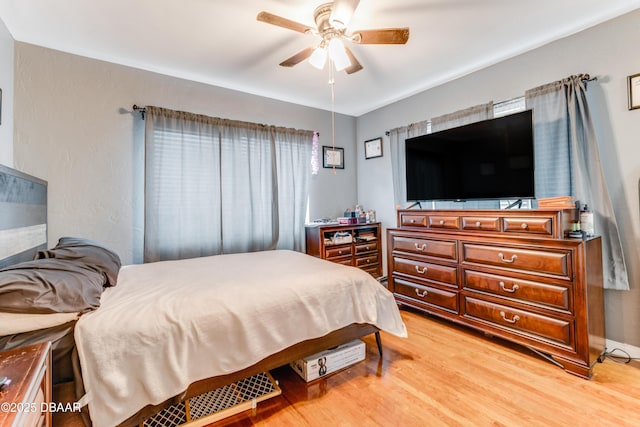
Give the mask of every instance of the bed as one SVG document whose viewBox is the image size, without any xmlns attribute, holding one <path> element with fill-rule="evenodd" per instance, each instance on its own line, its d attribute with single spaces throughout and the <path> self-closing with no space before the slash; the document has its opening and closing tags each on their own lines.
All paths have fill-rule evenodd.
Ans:
<svg viewBox="0 0 640 427">
<path fill-rule="evenodd" d="M 73 307 L 78 318 L 58 325 L 1 337 L 0 345 L 8 346 L 46 339 L 64 343 L 64 358 L 76 361 L 76 383 L 82 403 L 86 403 L 94 426 L 135 425 L 166 406 L 258 373 L 268 371 L 305 356 L 381 330 L 406 337 L 406 330 L 392 295 L 372 277 L 359 269 L 335 264 L 293 251 L 267 251 L 258 253 L 223 255 L 186 260 L 127 266 L 118 269 L 117 277 L 111 278 L 115 260 L 106 247 L 104 257 L 91 256 L 91 268 L 103 277 L 98 307 L 93 297 L 96 287 L 93 283 L 84 307 Z M 61 240 L 50 250 L 46 250 L 46 239 L 34 239 L 30 248 L 18 247 L 20 256 L 13 253 L 0 261 L 6 269 L 39 254 L 43 263 L 69 255 L 69 246 L 95 249 L 92 242 L 75 239 Z M 34 224 L 0 224 L 0 246 L 13 246 L 16 241 L 13 230 L 21 230 Z M 0 209 L 16 211 L 25 205 L 0 199 Z M 4 167 L 0 172 L 25 179 L 30 178 Z M 76 344 L 70 353 L 68 345 L 70 335 Z M 40 216 L 35 223 L 47 225 Z M 77 358 L 67 356 L 76 352 Z"/>
</svg>

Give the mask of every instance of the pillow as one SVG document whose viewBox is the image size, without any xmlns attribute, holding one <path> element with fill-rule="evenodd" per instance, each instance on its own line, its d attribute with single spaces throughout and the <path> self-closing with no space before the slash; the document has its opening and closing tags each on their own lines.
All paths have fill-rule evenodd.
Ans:
<svg viewBox="0 0 640 427">
<path fill-rule="evenodd" d="M 100 298 L 104 288 L 105 276 L 101 273 L 72 260 L 56 259 L 39 259 L 13 265 L 0 270 L 0 311 L 16 313 L 51 313 L 60 312 L 67 313 L 91 311 L 100 305 Z"/>
<path fill-rule="evenodd" d="M 121 261 L 118 255 L 100 244 L 87 239 L 72 237 L 62 237 L 53 249 L 37 251 L 36 259 L 53 258 L 58 259 L 71 260 L 83 263 L 86 267 L 97 271 L 105 276 L 105 286 L 115 286 L 117 282 L 117 276 L 121 265 Z"/>
</svg>

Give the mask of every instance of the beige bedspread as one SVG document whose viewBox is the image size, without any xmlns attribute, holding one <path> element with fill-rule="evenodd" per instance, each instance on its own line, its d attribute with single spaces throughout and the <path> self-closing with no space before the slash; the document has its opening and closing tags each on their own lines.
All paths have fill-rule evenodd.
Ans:
<svg viewBox="0 0 640 427">
<path fill-rule="evenodd" d="M 147 404 L 157 404 L 181 392 L 194 381 L 243 369 L 274 353 L 301 341 L 322 336 L 353 323 L 369 323 L 398 336 L 406 336 L 406 331 L 392 294 L 368 274 L 356 268 L 343 266 L 291 251 L 267 251 L 258 253 L 236 254 L 127 266 L 120 270 L 117 287 L 107 289 L 103 294 L 100 308 L 81 317 L 76 326 L 75 335 L 86 393 L 81 402 L 88 402 L 93 425 L 97 427 L 119 424 Z"/>
</svg>

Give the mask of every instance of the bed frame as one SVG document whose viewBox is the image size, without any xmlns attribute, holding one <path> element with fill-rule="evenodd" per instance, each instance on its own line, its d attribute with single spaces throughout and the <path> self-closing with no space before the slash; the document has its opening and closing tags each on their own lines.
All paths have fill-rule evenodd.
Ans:
<svg viewBox="0 0 640 427">
<path fill-rule="evenodd" d="M 5 166 L 0 165 L 0 268 L 13 264 L 33 259 L 36 251 L 47 248 L 47 182 Z M 208 378 L 193 383 L 182 393 L 158 405 L 148 405 L 122 423 L 121 426 L 133 426 L 142 424 L 147 418 L 172 405 L 203 393 L 287 364 L 292 361 L 370 334 L 375 334 L 379 354 L 382 356 L 382 346 L 378 328 L 368 324 L 353 324 L 320 337 L 301 342 L 272 355 L 245 369 L 225 375 Z M 77 390 L 81 384 L 76 384 Z"/>
<path fill-rule="evenodd" d="M 167 407 L 195 396 L 224 386 L 242 379 L 286 365 L 290 362 L 367 335 L 375 334 L 379 353 L 382 357 L 382 350 L 379 330 L 374 326 L 366 324 L 353 324 L 344 328 L 337 330 L 317 339 L 306 340 L 265 358 L 256 364 L 240 371 L 225 375 L 213 377 L 192 383 L 186 391 L 158 405 L 148 405 L 120 425 L 121 427 L 141 425 L 145 419 Z"/>
</svg>

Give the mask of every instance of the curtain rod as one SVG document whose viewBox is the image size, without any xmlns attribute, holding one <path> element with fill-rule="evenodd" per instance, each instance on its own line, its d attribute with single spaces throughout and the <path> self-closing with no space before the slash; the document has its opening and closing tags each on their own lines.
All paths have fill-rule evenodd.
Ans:
<svg viewBox="0 0 640 427">
<path fill-rule="evenodd" d="M 597 76 L 593 77 L 589 76 L 591 75 L 587 73 L 585 74 L 578 75 L 581 77 L 583 81 L 588 82 L 592 81 L 596 81 L 598 80 Z M 385 130 L 385 135 L 388 136 L 390 135 L 390 131 L 388 129 L 386 132 Z"/>
<path fill-rule="evenodd" d="M 132 106 L 132 110 L 140 112 L 141 116 L 144 121 L 145 118 L 146 108 L 142 106 L 137 106 L 139 105 L 135 104 Z M 313 132 L 319 137 L 320 136 L 320 132 L 316 131 Z"/>
<path fill-rule="evenodd" d="M 141 112 L 140 113 L 143 120 L 145 119 L 146 108 L 144 107 L 139 106 L 135 104 L 134 104 L 132 108 L 135 111 Z"/>
</svg>

